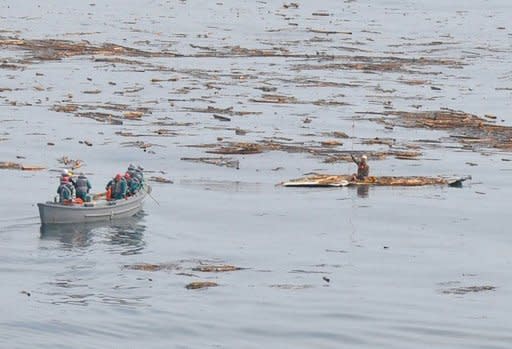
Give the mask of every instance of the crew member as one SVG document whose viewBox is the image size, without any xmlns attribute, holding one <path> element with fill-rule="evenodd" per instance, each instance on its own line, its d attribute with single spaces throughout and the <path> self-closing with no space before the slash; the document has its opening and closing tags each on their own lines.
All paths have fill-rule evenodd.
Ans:
<svg viewBox="0 0 512 349">
<path fill-rule="evenodd" d="M 81 199 L 86 202 L 86 197 L 89 192 L 91 188 L 91 185 L 87 177 L 82 173 L 80 173 L 74 185 L 76 190 L 76 197 Z"/>
<path fill-rule="evenodd" d="M 117 174 L 113 181 L 109 182 L 111 188 L 111 195 L 114 200 L 117 200 L 125 198 L 127 193 L 127 185 L 126 181 L 121 174 Z M 109 186 L 109 185 L 107 185 L 107 191 Z"/>
<path fill-rule="evenodd" d="M 60 184 L 57 190 L 57 192 L 59 195 L 59 202 L 63 204 L 67 204 L 72 203 L 73 197 L 72 185 L 69 181 L 69 177 L 64 177 L 60 179 Z"/>
<path fill-rule="evenodd" d="M 134 195 L 140 188 L 140 184 L 137 178 L 136 177 L 132 177 L 128 172 L 125 175 L 125 179 L 127 183 L 127 190 L 129 195 Z"/>
</svg>

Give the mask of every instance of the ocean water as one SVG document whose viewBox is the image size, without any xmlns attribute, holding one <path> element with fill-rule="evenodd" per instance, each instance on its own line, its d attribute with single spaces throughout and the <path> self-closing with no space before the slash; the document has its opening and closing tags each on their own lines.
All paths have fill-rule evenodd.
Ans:
<svg viewBox="0 0 512 349">
<path fill-rule="evenodd" d="M 33 51 L 1 45 L 1 61 L 18 67 L 0 67 L 0 160 L 44 165 L 45 171 L 0 170 L 2 198 L 0 202 L 0 348 L 107 348 L 130 347 L 163 348 L 432 348 L 511 348 L 512 237 L 507 233 L 512 153 L 481 147 L 461 147 L 447 132 L 421 129 L 385 128 L 377 120 L 390 105 L 396 111 L 455 109 L 482 116 L 494 115 L 498 124 L 511 125 L 511 4 L 506 1 L 471 2 L 413 1 L 296 1 L 297 9 L 282 1 L 157 1 L 19 2 L 7 0 L 0 4 L 0 34 L 1 38 L 69 40 L 94 44 L 113 43 L 152 52 L 173 52 L 181 57 L 122 57 L 136 62 L 104 62 L 112 56 L 82 55 L 55 60 L 33 60 Z M 440 187 L 396 188 L 284 188 L 275 184 L 311 172 L 352 173 L 354 164 L 323 162 L 324 158 L 310 154 L 278 151 L 228 156 L 240 162 L 240 169 L 179 160 L 183 157 L 219 156 L 197 146 L 222 141 L 247 142 L 286 138 L 284 142 L 311 145 L 330 139 L 324 132 L 346 131 L 340 150 L 388 150 L 388 145 L 364 145 L 364 138 L 394 138 L 393 149 L 404 150 L 419 139 L 440 140 L 437 146 L 422 145 L 419 160 L 370 160 L 372 173 L 387 175 L 472 175 L 462 188 Z M 41 227 L 36 204 L 54 198 L 62 155 L 83 160 L 95 191 L 100 191 L 111 176 L 135 162 L 144 166 L 147 177 L 162 176 L 173 180 L 173 184 L 152 183 L 153 191 L 140 214 L 128 220 L 105 224 Z M 119 126 L 50 110 L 61 103 L 76 103 L 82 111 L 106 111 L 100 106 L 122 104 L 121 110 L 148 108 L 141 120 L 126 120 Z M 407 64 L 404 69 L 379 71 L 344 65 L 362 59 L 453 59 L 454 65 Z M 201 111 L 209 106 L 259 114 L 228 115 L 232 120 L 224 123 Z M 262 87 L 276 89 L 267 93 L 295 97 L 292 103 L 261 103 Z M 282 56 L 223 54 L 237 47 L 290 53 Z M 230 272 L 210 273 L 193 270 L 203 264 L 230 264 L 243 269 Z M 197 280 L 216 282 L 218 287 L 190 291 L 185 285 Z M 165 266 L 159 271 L 135 270 L 129 267 L 140 262 Z M 128 142 L 152 143 L 147 152 Z M 423 80 L 421 84 L 405 85 L 403 80 Z M 159 128 L 171 132 L 167 137 L 156 134 Z M 246 136 L 234 133 L 237 128 L 247 130 Z"/>
</svg>

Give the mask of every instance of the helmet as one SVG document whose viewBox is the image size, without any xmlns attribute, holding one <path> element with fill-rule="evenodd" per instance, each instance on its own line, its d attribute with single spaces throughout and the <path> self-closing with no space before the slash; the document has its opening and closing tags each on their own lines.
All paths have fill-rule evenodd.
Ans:
<svg viewBox="0 0 512 349">
<path fill-rule="evenodd" d="M 62 176 L 68 176 L 69 175 L 69 171 L 67 169 L 63 169 L 61 173 Z"/>
<path fill-rule="evenodd" d="M 132 164 L 130 164 L 128 168 L 128 170 L 135 170 L 135 166 Z"/>
<path fill-rule="evenodd" d="M 365 161 L 367 160 L 367 156 L 366 155 L 362 155 L 361 159 Z"/>
<path fill-rule="evenodd" d="M 117 174 L 115 177 L 116 180 L 119 180 L 123 177 L 122 176 L 121 174 Z"/>
</svg>

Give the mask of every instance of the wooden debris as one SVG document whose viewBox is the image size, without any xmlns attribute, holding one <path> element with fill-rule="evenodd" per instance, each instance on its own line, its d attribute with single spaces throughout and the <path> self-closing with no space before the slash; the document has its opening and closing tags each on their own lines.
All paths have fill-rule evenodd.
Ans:
<svg viewBox="0 0 512 349">
<path fill-rule="evenodd" d="M 124 118 L 129 119 L 140 119 L 144 113 L 140 111 L 127 111 L 123 113 Z"/>
<path fill-rule="evenodd" d="M 376 138 L 364 139 L 362 140 L 362 144 L 371 145 L 386 145 L 391 147 L 392 146 L 395 144 L 395 139 L 389 138 L 384 138 L 374 137 Z"/>
<path fill-rule="evenodd" d="M 218 286 L 218 284 L 214 282 L 208 281 L 197 281 L 189 283 L 184 287 L 187 289 L 200 289 L 205 288 L 214 287 Z"/>
<path fill-rule="evenodd" d="M 123 125 L 123 119 L 139 120 L 144 114 L 151 112 L 148 108 L 139 107 L 134 110 L 127 110 L 128 106 L 124 104 L 116 104 L 112 103 L 100 104 L 81 104 L 71 103 L 69 104 L 56 104 L 51 109 L 58 112 L 73 113 L 77 117 L 83 117 L 92 119 L 97 121 L 114 125 Z"/>
<path fill-rule="evenodd" d="M 344 132 L 339 131 L 335 131 L 333 132 L 332 133 L 332 137 L 339 138 L 344 138 L 342 139 L 349 138 L 349 136 Z"/>
<path fill-rule="evenodd" d="M 228 122 L 232 120 L 228 117 L 223 116 L 221 115 L 215 114 L 212 116 L 216 119 L 220 121 L 223 121 Z"/>
<path fill-rule="evenodd" d="M 330 35 L 331 34 L 341 34 L 352 35 L 352 32 L 348 31 L 334 31 L 330 30 L 312 29 L 311 28 L 307 31 L 314 33 Z"/>
<path fill-rule="evenodd" d="M 83 117 L 88 118 L 104 123 L 106 123 L 114 125 L 122 125 L 123 123 L 122 121 L 118 119 L 119 118 L 109 113 L 95 112 L 81 112 L 74 114 L 78 117 Z"/>
<path fill-rule="evenodd" d="M 62 104 L 58 105 L 55 105 L 52 109 L 57 112 L 64 112 L 69 113 L 74 112 L 78 110 L 78 105 L 74 104 Z"/>
<path fill-rule="evenodd" d="M 408 177 L 386 176 L 370 176 L 361 180 L 355 179 L 353 175 L 337 175 L 315 174 L 310 176 L 292 180 L 288 182 L 280 183 L 286 187 L 329 187 L 369 185 L 384 186 L 414 186 L 437 185 L 441 185 L 460 186 L 464 180 L 471 179 L 471 177 L 459 177 L 455 178 L 437 177 L 424 177 L 414 176 Z"/>
<path fill-rule="evenodd" d="M 222 167 L 236 168 L 239 169 L 239 160 L 233 160 L 232 158 L 228 157 L 200 157 L 196 158 L 184 157 L 179 160 L 187 161 L 198 162 L 209 164 L 211 164 Z"/>
<path fill-rule="evenodd" d="M 281 151 L 291 153 L 307 153 L 314 156 L 320 156 L 325 157 L 324 162 L 331 163 L 340 161 L 351 162 L 351 154 L 359 156 L 365 154 L 370 159 L 383 159 L 389 156 L 401 157 L 404 159 L 412 159 L 421 156 L 421 152 L 413 151 L 394 150 L 380 151 L 350 151 L 337 149 L 334 142 L 339 142 L 333 139 L 333 143 L 328 143 L 317 145 L 307 145 L 302 142 L 291 143 L 282 141 L 287 141 L 291 140 L 277 137 L 271 137 L 273 138 L 262 140 L 256 143 L 234 142 L 224 142 L 220 144 L 209 144 L 187 145 L 190 147 L 207 148 L 206 153 L 228 155 L 240 155 L 257 154 L 270 151 Z"/>
<path fill-rule="evenodd" d="M 0 162 L 0 169 L 17 169 L 17 170 L 21 169 L 21 164 L 12 162 Z"/>
<path fill-rule="evenodd" d="M 192 269 L 193 271 L 208 272 L 224 272 L 242 270 L 242 268 L 231 265 L 200 265 Z"/>
<path fill-rule="evenodd" d="M 206 107 L 208 108 L 184 108 L 185 110 L 198 113 L 203 113 L 220 114 L 232 116 L 236 116 L 257 115 L 262 113 L 260 112 L 238 111 L 235 111 L 233 107 L 223 108 L 218 108 L 210 106 Z"/>
<path fill-rule="evenodd" d="M 9 169 L 27 171 L 38 171 L 46 169 L 44 168 L 46 167 L 35 165 L 31 165 L 23 164 L 12 162 L 0 162 L 0 169 Z"/>
<path fill-rule="evenodd" d="M 378 121 L 389 126 L 399 126 L 409 128 L 423 128 L 437 130 L 444 130 L 453 132 L 451 137 L 464 145 L 488 147 L 506 150 L 512 149 L 512 126 L 497 125 L 493 122 L 468 113 L 446 109 L 439 111 L 411 112 L 390 112 L 389 115 L 395 115 L 395 118 L 382 118 Z"/>
<path fill-rule="evenodd" d="M 452 288 L 445 290 L 441 292 L 445 294 L 450 294 L 463 295 L 469 293 L 474 293 L 488 291 L 493 291 L 497 288 L 494 286 L 485 285 L 483 286 L 478 286 L 460 287 Z"/>
<path fill-rule="evenodd" d="M 22 164 L 21 166 L 21 170 L 26 171 L 40 171 L 45 169 L 45 167 L 36 165 L 28 165 Z"/>
<path fill-rule="evenodd" d="M 79 141 L 79 144 L 84 144 L 91 147 L 93 145 L 90 141 L 84 140 L 86 141 Z"/>
<path fill-rule="evenodd" d="M 262 103 L 283 104 L 293 103 L 297 103 L 297 99 L 296 98 L 292 96 L 276 95 L 269 94 L 265 94 L 259 99 L 250 99 L 251 102 Z"/>
<path fill-rule="evenodd" d="M 177 55 L 170 52 L 150 52 L 110 43 L 105 43 L 101 45 L 93 45 L 86 41 L 75 42 L 66 40 L 46 39 L 22 39 L 0 38 L 0 47 L 10 47 L 22 49 L 32 53 L 32 59 L 37 60 L 58 60 L 69 57 L 86 55 L 121 56 L 156 57 L 173 57 Z"/>
<path fill-rule="evenodd" d="M 164 177 L 153 176 L 148 179 L 150 181 L 161 183 L 169 184 L 173 184 L 174 182 L 172 180 L 164 178 Z"/>
<path fill-rule="evenodd" d="M 299 8 L 299 4 L 297 3 L 291 2 L 293 3 L 285 4 L 282 6 L 287 9 L 290 8 L 295 9 Z"/>
<path fill-rule="evenodd" d="M 143 271 L 150 271 L 150 272 L 162 270 L 177 270 L 181 269 L 181 266 L 175 263 L 163 263 L 159 264 L 145 263 L 137 263 L 133 264 L 125 265 L 123 267 L 126 269 L 136 270 Z"/>
<path fill-rule="evenodd" d="M 303 284 L 297 284 L 299 285 L 291 284 L 274 284 L 269 286 L 272 288 L 275 288 L 287 290 L 299 290 L 311 288 L 313 287 L 313 285 Z"/>
<path fill-rule="evenodd" d="M 138 263 L 140 264 L 125 265 L 124 268 L 128 269 L 144 271 L 157 271 L 162 269 L 162 266 L 158 264 L 142 263 Z"/>
<path fill-rule="evenodd" d="M 328 141 L 323 141 L 320 143 L 324 146 L 326 146 L 333 147 L 343 145 L 343 143 L 339 141 L 335 140 L 326 140 Z"/>
<path fill-rule="evenodd" d="M 294 70 L 302 71 L 305 70 L 330 70 L 334 71 L 345 70 L 359 70 L 365 72 L 388 72 L 415 73 L 418 67 L 431 66 L 442 66 L 459 67 L 463 64 L 454 60 L 445 59 L 423 58 L 401 58 L 394 56 L 350 56 L 337 56 L 334 62 L 314 64 L 298 64 L 293 67 Z M 310 29 L 309 31 L 325 34 L 351 34 L 351 32 L 344 32 L 330 31 Z"/>
<path fill-rule="evenodd" d="M 84 94 L 100 94 L 101 92 L 101 90 L 97 89 L 93 90 L 87 90 L 81 92 Z"/>
<path fill-rule="evenodd" d="M 263 152 L 263 148 L 258 144 L 252 143 L 245 143 L 239 142 L 241 143 L 234 143 L 228 146 L 223 146 L 217 149 L 213 150 L 207 151 L 208 153 L 221 154 L 255 154 Z"/>
<path fill-rule="evenodd" d="M 57 159 L 58 162 L 73 170 L 74 169 L 80 168 L 83 164 L 84 162 L 81 160 L 77 159 L 75 160 L 70 158 L 66 156 L 60 157 L 62 158 Z"/>
</svg>

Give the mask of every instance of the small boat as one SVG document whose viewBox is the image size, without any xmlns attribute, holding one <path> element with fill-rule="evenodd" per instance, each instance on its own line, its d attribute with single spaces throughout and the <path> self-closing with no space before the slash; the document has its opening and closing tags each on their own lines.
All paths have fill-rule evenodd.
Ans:
<svg viewBox="0 0 512 349">
<path fill-rule="evenodd" d="M 389 176 L 370 176 L 363 179 L 354 179 L 354 175 L 338 175 L 314 174 L 310 176 L 297 179 L 282 183 L 283 186 L 288 187 L 337 187 L 369 185 L 382 186 L 415 186 L 438 185 L 446 185 L 454 187 L 460 187 L 465 180 L 471 179 L 471 176 L 463 177 L 455 177 L 451 178 L 443 177 L 433 177 L 411 176 L 407 177 Z"/>
<path fill-rule="evenodd" d="M 99 199 L 96 201 L 79 204 L 65 204 L 53 202 L 37 203 L 39 209 L 41 224 L 56 224 L 83 223 L 109 221 L 116 219 L 130 217 L 141 211 L 143 202 L 151 192 L 151 187 L 145 183 L 142 188 L 135 194 L 124 199 L 108 201 L 104 199 Z"/>
</svg>

